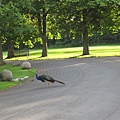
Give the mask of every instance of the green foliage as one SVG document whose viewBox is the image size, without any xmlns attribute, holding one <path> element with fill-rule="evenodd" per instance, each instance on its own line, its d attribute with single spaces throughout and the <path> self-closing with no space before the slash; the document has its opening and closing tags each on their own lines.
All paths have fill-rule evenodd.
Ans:
<svg viewBox="0 0 120 120">
<path fill-rule="evenodd" d="M 62 43 L 58 41 L 56 44 L 61 47 L 61 44 L 65 44 L 69 46 L 73 45 L 74 46 L 82 45 L 83 40 L 82 39 L 81 35 L 83 34 L 84 27 L 86 27 L 88 31 L 90 36 L 98 35 L 115 34 L 119 32 L 120 30 L 120 25 L 119 27 L 120 19 L 120 1 L 118 0 L 85 0 L 31 0 L 11 0 L 0 0 L 0 29 L 2 33 L 2 40 L 5 46 L 9 45 L 8 44 L 7 42 L 11 40 L 16 48 L 20 48 L 24 43 L 27 47 L 32 48 L 38 43 L 43 44 L 43 40 L 41 43 L 41 39 L 45 38 L 43 32 L 44 34 L 45 29 L 43 29 L 43 20 L 44 16 L 46 16 L 46 20 L 45 20 L 47 25 L 46 30 L 46 34 L 48 39 L 63 39 Z M 98 44 L 100 39 L 98 36 Z M 38 20 L 38 15 L 39 17 L 39 23 Z M 114 38 L 113 41 L 115 40 Z"/>
<path fill-rule="evenodd" d="M 90 45 L 97 45 L 108 44 L 112 44 L 110 45 L 115 44 L 120 44 L 120 33 L 116 33 L 118 34 L 103 34 L 105 35 L 94 34 L 94 36 L 92 36 L 88 39 L 90 39 Z"/>
<path fill-rule="evenodd" d="M 23 2 L 19 3 L 20 1 L 18 2 L 14 0 L 14 1 L 11 2 L 7 1 L 2 2 L 2 6 L 0 10 L 0 21 L 3 21 L 0 23 L 2 35 L 3 36 L 2 39 L 4 39 L 5 42 L 12 40 L 15 46 L 15 47 L 19 47 L 19 43 L 22 43 L 28 40 L 34 40 L 36 33 L 38 32 L 36 32 L 37 30 L 33 24 L 30 18 L 30 15 L 28 13 L 26 14 L 23 13 L 23 10 L 26 9 L 28 9 L 30 7 L 28 3 L 27 2 Z M 31 44 L 26 44 L 29 46 L 31 46 Z M 27 10 L 25 11 L 29 12 Z M 33 34 L 34 32 L 35 34 Z"/>
<path fill-rule="evenodd" d="M 118 11 L 119 5 L 115 3 L 117 2 L 113 2 L 111 3 L 110 1 L 104 2 L 106 1 L 89 1 L 80 0 L 76 0 L 72 1 L 69 1 L 69 4 L 66 3 L 66 5 L 64 9 L 63 9 L 64 14 L 66 14 L 65 20 L 67 20 L 69 19 L 70 25 L 69 25 L 67 26 L 71 28 L 73 27 L 69 26 L 72 25 L 72 21 L 70 21 L 70 20 L 74 20 L 73 22 L 74 28 L 75 30 L 78 26 L 80 28 L 76 30 L 78 31 L 78 30 L 82 32 L 83 30 L 83 20 L 82 11 L 85 10 L 86 10 L 87 14 L 86 12 L 86 19 L 87 23 L 86 24 L 89 29 L 90 32 L 97 31 L 101 31 L 102 28 L 104 27 L 104 28 L 108 26 L 112 29 L 113 28 L 113 24 L 119 23 L 118 16 L 117 18 L 118 14 L 119 10 Z M 117 19 L 115 23 L 113 20 L 113 16 L 114 14 L 114 18 Z M 64 20 L 65 25 L 67 25 L 65 21 Z M 117 27 L 118 25 L 114 25 L 115 28 L 115 26 Z M 62 19 L 61 17 L 62 21 L 64 18 Z M 107 31 L 109 30 L 107 29 L 106 29 Z M 69 9 L 70 8 L 72 9 Z"/>
</svg>

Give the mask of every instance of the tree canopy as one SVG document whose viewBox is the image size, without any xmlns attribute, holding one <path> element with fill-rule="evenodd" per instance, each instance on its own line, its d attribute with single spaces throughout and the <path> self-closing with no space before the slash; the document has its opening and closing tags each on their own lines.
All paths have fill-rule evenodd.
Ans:
<svg viewBox="0 0 120 120">
<path fill-rule="evenodd" d="M 114 33 L 118 33 L 120 30 L 120 25 L 119 27 L 120 19 L 120 1 L 118 0 L 63 0 L 11 0 L 0 0 L 0 30 L 1 34 L 0 38 L 2 42 L 2 43 L 6 43 L 9 44 L 8 53 L 8 57 L 13 57 L 14 55 L 14 47 L 20 47 L 20 43 L 27 45 L 30 47 L 33 47 L 36 41 L 41 39 L 42 46 L 42 57 L 44 57 L 48 55 L 47 50 L 47 44 L 48 40 L 51 35 L 53 39 L 60 37 L 61 38 L 65 41 L 71 42 L 71 39 L 75 39 L 75 38 L 79 39 L 83 38 L 83 55 L 85 55 L 89 54 L 89 37 L 90 35 L 99 34 L 103 35 L 107 33 L 114 34 Z"/>
</svg>

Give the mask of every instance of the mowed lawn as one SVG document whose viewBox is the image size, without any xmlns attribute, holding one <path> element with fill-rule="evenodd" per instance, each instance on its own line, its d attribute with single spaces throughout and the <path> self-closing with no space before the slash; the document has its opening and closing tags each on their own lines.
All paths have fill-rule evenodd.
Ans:
<svg viewBox="0 0 120 120">
<path fill-rule="evenodd" d="M 57 59 L 72 58 L 78 58 L 93 57 L 98 57 L 113 56 L 120 56 L 120 45 L 108 45 L 104 46 L 90 46 L 89 49 L 89 53 L 91 54 L 83 56 L 82 57 L 83 47 L 79 47 L 63 48 L 49 49 L 48 47 L 48 56 L 46 57 L 41 57 L 41 54 L 42 50 L 40 49 L 34 50 L 36 49 L 30 49 L 30 53 L 29 57 L 23 56 L 25 57 L 20 57 L 9 59 L 12 60 L 18 59 L 21 60 L 29 60 L 27 59 L 32 60 L 47 59 Z M 7 54 L 5 51 L 4 54 L 4 58 L 5 58 Z"/>
<path fill-rule="evenodd" d="M 31 77 L 35 75 L 34 69 L 33 68 L 28 70 L 22 70 L 21 66 L 12 66 L 11 64 L 7 64 L 3 66 L 0 66 L 0 73 L 2 70 L 6 70 L 6 69 L 11 71 L 13 75 L 13 79 L 18 78 L 24 78 L 26 76 Z M 0 81 L 0 91 L 8 88 L 14 86 L 23 82 L 23 81 L 16 82 L 10 81 L 12 82 L 6 82 Z"/>
<path fill-rule="evenodd" d="M 83 48 L 81 47 L 64 48 L 48 49 L 48 56 L 46 57 L 41 57 L 41 53 L 42 51 L 41 49 L 37 50 L 31 49 L 30 52 L 30 56 L 28 57 L 24 56 L 26 57 L 20 57 L 9 59 L 10 60 L 39 60 L 52 59 L 50 60 L 54 59 L 58 59 L 75 58 L 80 58 L 99 57 L 116 56 L 120 56 L 120 45 L 107 45 L 105 46 L 93 46 L 89 47 L 89 50 L 90 54 L 88 55 L 83 56 L 82 54 Z M 4 69 L 8 69 L 12 71 L 13 75 L 13 78 L 17 78 L 27 76 L 32 77 L 30 76 L 34 76 L 34 74 L 35 74 L 33 70 L 32 71 L 28 70 L 23 71 L 20 67 L 21 66 L 15 67 L 14 67 L 10 65 L 7 65 L 0 67 L 0 72 Z M 18 82 L 0 82 L 0 91 L 16 85 L 20 83 Z M 3 52 L 4 58 L 7 56 L 7 52 Z"/>
</svg>

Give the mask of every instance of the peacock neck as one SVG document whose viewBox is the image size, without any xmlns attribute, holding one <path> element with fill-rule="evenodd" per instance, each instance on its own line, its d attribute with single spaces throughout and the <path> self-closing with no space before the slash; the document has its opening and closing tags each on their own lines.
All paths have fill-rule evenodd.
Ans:
<svg viewBox="0 0 120 120">
<path fill-rule="evenodd" d="M 36 78 L 40 80 L 41 77 L 36 73 Z"/>
</svg>

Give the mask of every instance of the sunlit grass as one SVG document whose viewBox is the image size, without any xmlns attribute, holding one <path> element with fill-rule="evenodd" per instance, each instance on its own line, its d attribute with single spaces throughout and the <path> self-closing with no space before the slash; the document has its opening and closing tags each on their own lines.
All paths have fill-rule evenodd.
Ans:
<svg viewBox="0 0 120 120">
<path fill-rule="evenodd" d="M 19 78 L 27 76 L 33 76 L 34 74 L 34 73 L 33 69 L 28 70 L 30 69 L 22 70 L 21 66 L 12 66 L 11 64 L 7 64 L 5 65 L 0 67 L 0 73 L 2 70 L 6 70 L 6 69 L 11 71 L 13 75 L 13 79 L 16 78 L 18 78 L 19 76 Z"/>
<path fill-rule="evenodd" d="M 89 56 L 97 57 L 101 57 L 114 56 L 120 56 L 120 46 L 118 45 L 114 45 L 116 46 L 102 46 L 90 47 L 90 55 Z"/>
<path fill-rule="evenodd" d="M 17 60 L 15 59 L 24 60 L 37 60 L 52 59 L 57 59 L 72 58 L 78 58 L 93 57 L 98 57 L 113 56 L 120 56 L 120 45 L 105 45 L 107 46 L 103 45 L 105 46 L 90 46 L 89 48 L 90 52 L 89 50 L 90 54 L 88 55 L 82 56 L 83 47 L 82 49 L 82 47 L 78 47 L 64 48 L 48 49 L 48 56 L 46 57 L 41 57 L 41 54 L 42 50 L 40 49 L 32 50 L 34 49 L 30 50 L 30 55 L 29 57 L 23 56 L 25 57 L 20 57 L 9 59 L 12 60 Z M 5 57 L 6 53 L 7 52 L 4 52 L 4 59 L 6 56 Z"/>
<path fill-rule="evenodd" d="M 10 70 L 11 71 L 13 75 L 13 79 L 18 78 L 22 78 L 26 76 L 32 77 L 33 75 L 34 77 L 34 73 L 35 74 L 33 69 L 27 70 L 22 70 L 21 66 L 12 66 L 11 64 L 7 64 L 5 65 L 0 67 L 0 72 L 3 70 Z M 0 91 L 8 88 L 16 85 L 20 83 L 21 83 L 21 81 L 19 82 L 4 82 L 0 81 Z"/>
<path fill-rule="evenodd" d="M 90 54 L 88 55 L 83 56 L 82 53 L 83 48 L 81 47 L 62 48 L 52 49 L 48 49 L 48 56 L 46 57 L 41 57 L 41 53 L 42 51 L 43 50 L 39 49 L 33 50 L 35 49 L 30 50 L 30 55 L 29 57 L 23 56 L 25 57 L 20 57 L 9 59 L 10 60 L 17 60 L 15 59 L 22 60 L 39 60 L 52 59 L 50 60 L 54 59 L 58 59 L 73 58 L 80 58 L 95 57 L 99 57 L 116 56 L 120 56 L 120 45 L 106 45 L 102 46 L 90 46 L 89 49 Z M 34 72 L 29 70 L 22 70 L 20 66 L 14 67 L 10 65 L 7 65 L 0 67 L 0 72 L 4 69 L 8 69 L 12 71 L 13 75 L 13 78 L 15 78 L 27 76 L 33 76 L 34 74 Z M 15 85 L 20 83 L 18 82 L 0 82 L 0 90 L 2 90 Z M 7 52 L 3 52 L 4 58 L 6 58 Z"/>
</svg>

